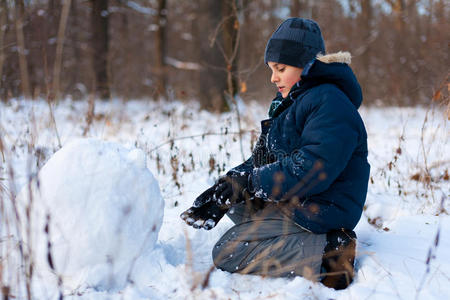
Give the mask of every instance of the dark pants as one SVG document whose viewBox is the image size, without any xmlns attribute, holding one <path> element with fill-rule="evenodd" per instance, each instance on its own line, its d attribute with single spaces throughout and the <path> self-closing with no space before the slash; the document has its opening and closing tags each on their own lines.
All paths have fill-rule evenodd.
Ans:
<svg viewBox="0 0 450 300">
<path fill-rule="evenodd" d="M 234 206 L 227 214 L 235 224 L 219 240 L 214 247 L 212 253 L 215 266 L 220 269 L 233 273 L 251 274 L 275 277 L 286 277 L 301 276 L 314 281 L 322 281 L 325 285 L 337 288 L 345 288 L 350 283 L 353 276 L 354 242 L 355 234 L 349 236 L 349 232 L 340 231 L 324 234 L 313 234 L 295 223 L 292 218 L 293 210 L 290 206 L 282 203 L 267 203 L 263 205 L 241 203 Z"/>
</svg>

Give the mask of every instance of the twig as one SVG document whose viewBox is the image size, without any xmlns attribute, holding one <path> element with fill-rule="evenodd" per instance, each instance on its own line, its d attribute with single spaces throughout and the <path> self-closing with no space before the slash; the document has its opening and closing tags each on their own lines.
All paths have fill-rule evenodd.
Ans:
<svg viewBox="0 0 450 300">
<path fill-rule="evenodd" d="M 241 121 L 239 109 L 237 101 L 235 96 L 236 92 L 233 85 L 233 78 L 232 67 L 236 57 L 239 46 L 240 34 L 241 30 L 240 25 L 237 18 L 237 9 L 235 1 L 231 1 L 232 5 L 232 14 L 226 18 L 231 18 L 235 20 L 235 24 L 232 26 L 237 27 L 236 32 L 236 36 L 234 40 L 234 43 L 231 55 L 229 58 L 224 52 L 223 54 L 227 64 L 227 76 L 228 94 L 232 101 L 235 106 L 238 125 L 240 148 L 242 157 L 242 161 L 245 161 L 245 157 L 243 149 L 242 135 L 241 126 Z M 232 42 L 233 44 L 233 38 L 231 38 Z"/>
<path fill-rule="evenodd" d="M 188 233 L 185 227 L 183 227 L 184 234 L 186 239 L 186 258 L 185 271 L 187 272 L 191 271 L 191 273 L 195 273 L 193 271 L 193 258 L 192 247 L 190 239 L 188 235 Z M 194 284 L 191 290 L 193 290 L 195 289 L 195 285 Z"/>
<path fill-rule="evenodd" d="M 236 57 L 237 53 L 238 53 L 240 37 L 241 30 L 241 26 L 239 22 L 238 21 L 238 11 L 235 0 L 230 2 L 232 2 L 232 6 L 233 12 L 232 17 L 234 17 L 236 24 L 235 22 L 234 26 L 237 26 L 236 35 L 236 43 L 233 49 L 233 51 L 231 56 L 229 59 L 231 63 L 233 62 Z"/>
<path fill-rule="evenodd" d="M 58 145 L 60 149 L 62 146 L 59 134 L 57 128 L 56 121 L 54 117 L 53 109 L 51 105 L 51 103 L 54 99 L 54 95 L 51 91 L 51 89 L 49 85 L 49 80 L 47 59 L 47 55 L 45 43 L 43 44 L 42 50 L 44 69 L 44 76 L 46 84 L 46 90 L 47 98 L 46 100 L 49 110 L 51 121 L 54 127 L 56 136 L 58 141 Z"/>
<path fill-rule="evenodd" d="M 214 45 L 214 43 L 215 43 L 220 29 L 227 20 L 229 18 L 233 17 L 233 15 L 231 15 L 224 18 L 219 22 L 214 31 L 213 35 L 209 38 L 210 42 L 209 45 L 211 49 Z"/>
<path fill-rule="evenodd" d="M 445 89 L 443 88 L 449 85 L 447 84 L 450 84 L 450 72 L 449 72 L 442 81 L 438 88 L 437 89 L 433 94 L 432 101 L 439 101 L 441 98 L 441 91 Z M 450 102 L 447 104 L 450 105 Z"/>
<path fill-rule="evenodd" d="M 3 44 L 1 48 L 0 46 L 0 50 L 4 50 L 13 46 L 15 46 L 18 44 L 15 42 L 11 42 L 11 43 L 4 45 Z"/>
<path fill-rule="evenodd" d="M 148 153 L 149 153 L 153 152 L 166 145 L 171 144 L 176 141 L 180 140 L 196 138 L 200 137 L 211 136 L 221 136 L 231 134 L 239 134 L 239 132 L 232 132 L 218 133 L 208 132 L 206 133 L 194 135 L 186 136 L 175 138 L 170 139 L 149 150 Z M 253 130 L 248 130 L 244 131 L 240 131 L 243 133 L 249 133 L 255 131 Z"/>
<path fill-rule="evenodd" d="M 0 151 L 2 155 L 2 158 L 4 164 L 5 162 L 4 148 L 2 135 L 0 133 Z"/>
<path fill-rule="evenodd" d="M 242 161 L 245 161 L 245 156 L 243 148 L 242 136 L 241 121 L 239 109 L 237 102 L 237 101 L 234 95 L 230 95 L 232 100 L 232 102 L 235 106 L 237 118 L 238 124 L 238 132 L 239 136 L 240 148 L 242 159 Z"/>
<path fill-rule="evenodd" d="M 50 99 L 47 99 L 47 102 L 51 119 L 55 132 L 57 138 L 59 150 L 62 146 L 62 145 L 58 131 L 55 118 L 54 119 L 54 114 L 52 106 Z"/>
<path fill-rule="evenodd" d="M 441 218 L 439 218 L 439 222 L 437 231 L 434 239 L 432 244 L 429 248 L 426 260 L 426 269 L 424 273 L 415 297 L 416 300 L 419 298 L 420 292 L 421 292 L 427 277 L 430 271 L 430 265 L 432 260 L 436 258 L 437 246 L 438 248 L 440 238 L 441 224 Z M 440 211 L 444 211 L 444 204 L 446 197 L 444 194 L 441 199 L 440 210 Z"/>
<path fill-rule="evenodd" d="M 88 109 L 86 117 L 86 126 L 83 131 L 82 135 L 85 136 L 86 136 L 92 124 L 93 120 L 95 116 L 95 102 L 94 95 L 92 92 L 89 96 L 88 101 Z"/>
<path fill-rule="evenodd" d="M 422 125 L 421 132 L 421 136 L 420 138 L 422 151 L 423 153 L 423 159 L 424 163 L 425 177 L 424 183 L 426 184 L 426 187 L 430 189 L 431 195 L 434 203 L 435 201 L 434 188 L 432 184 L 431 183 L 431 175 L 429 170 L 428 163 L 427 152 L 425 148 L 425 131 L 426 125 L 428 121 L 428 115 L 430 110 L 430 106 L 426 112 L 424 120 Z"/>
<path fill-rule="evenodd" d="M 202 286 L 202 289 L 205 289 L 209 284 L 209 280 L 212 273 L 212 272 L 216 270 L 215 266 L 213 264 L 209 269 L 205 276 L 201 286 Z"/>
</svg>

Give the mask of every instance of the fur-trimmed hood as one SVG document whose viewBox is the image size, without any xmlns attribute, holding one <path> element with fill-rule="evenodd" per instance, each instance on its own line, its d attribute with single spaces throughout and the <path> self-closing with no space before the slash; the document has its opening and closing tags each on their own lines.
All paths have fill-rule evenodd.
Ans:
<svg viewBox="0 0 450 300">
<path fill-rule="evenodd" d="M 340 88 L 347 96 L 357 109 L 362 104 L 362 93 L 361 88 L 352 70 L 349 65 L 351 62 L 351 54 L 348 52 L 338 52 L 325 55 L 319 55 L 305 66 L 301 76 L 300 87 L 304 89 L 313 87 L 320 84 L 329 83 L 334 84 Z"/>
<path fill-rule="evenodd" d="M 331 63 L 335 62 L 340 63 L 344 63 L 349 65 L 351 62 L 351 55 L 349 52 L 345 52 L 339 51 L 340 52 L 325 55 L 319 54 L 317 55 L 316 59 L 324 63 Z"/>
</svg>

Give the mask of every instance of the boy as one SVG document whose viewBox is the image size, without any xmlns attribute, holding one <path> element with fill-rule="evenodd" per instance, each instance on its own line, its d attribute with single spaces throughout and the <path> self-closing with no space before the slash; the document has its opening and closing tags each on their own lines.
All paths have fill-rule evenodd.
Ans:
<svg viewBox="0 0 450 300">
<path fill-rule="evenodd" d="M 356 236 L 353 230 L 360 218 L 367 191 L 370 166 L 367 161 L 367 136 L 363 122 L 357 110 L 362 101 L 361 89 L 350 67 L 350 54 L 341 52 L 324 56 L 325 48 L 320 28 L 314 21 L 300 18 L 290 18 L 282 23 L 268 41 L 265 52 L 265 62 L 272 71 L 271 82 L 277 86 L 278 92 L 269 109 L 269 119 L 261 121 L 261 134 L 251 157 L 244 163 L 232 169 L 213 186 L 198 197 L 191 208 L 180 215 L 189 225 L 210 230 L 226 213 L 235 225 L 219 239 L 213 250 L 213 259 L 216 267 L 231 272 L 272 276 L 302 276 L 337 289 L 345 288 L 352 282 Z"/>
</svg>

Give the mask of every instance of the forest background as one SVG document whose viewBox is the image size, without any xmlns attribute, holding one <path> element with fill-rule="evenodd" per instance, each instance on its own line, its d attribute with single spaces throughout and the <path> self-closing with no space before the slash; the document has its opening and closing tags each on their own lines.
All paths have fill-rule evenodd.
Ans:
<svg viewBox="0 0 450 300">
<path fill-rule="evenodd" d="M 4 101 L 22 96 L 26 98 L 42 98 L 52 101 L 66 97 L 77 99 L 137 99 L 190 100 L 199 101 L 203 109 L 220 112 L 230 110 L 235 99 L 263 101 L 268 103 L 274 95 L 274 90 L 269 81 L 269 70 L 264 64 L 263 59 L 266 42 L 279 23 L 290 15 L 317 20 L 322 29 L 328 54 L 340 50 L 352 52 L 353 58 L 352 66 L 362 86 L 366 105 L 406 106 L 429 103 L 430 99 L 439 100 L 448 99 L 450 27 L 450 4 L 444 0 L 258 0 L 200 0 L 196 1 L 164 0 L 0 0 L 0 98 Z"/>
</svg>

